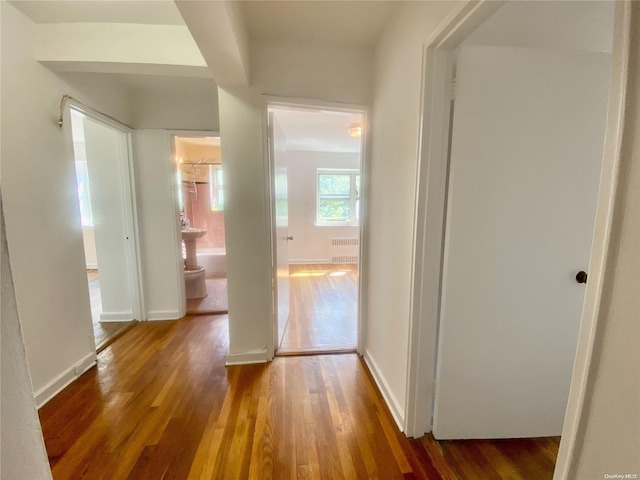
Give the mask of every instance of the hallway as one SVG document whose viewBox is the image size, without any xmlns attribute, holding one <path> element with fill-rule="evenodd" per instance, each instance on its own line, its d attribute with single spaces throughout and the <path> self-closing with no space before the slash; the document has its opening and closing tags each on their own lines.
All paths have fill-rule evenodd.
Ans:
<svg viewBox="0 0 640 480">
<path fill-rule="evenodd" d="M 45 405 L 39 412 L 49 459 L 55 479 L 120 479 L 145 480 L 201 478 L 353 478 L 416 479 L 499 478 L 550 480 L 558 441 L 541 439 L 494 442 L 448 442 L 443 451 L 430 435 L 417 440 L 406 438 L 396 426 L 363 361 L 354 354 L 277 358 L 270 364 L 224 367 L 228 337 L 227 316 L 200 316 L 162 322 L 144 322 L 105 349 L 98 357 L 98 364 Z M 454 471 L 471 474 L 457 477 Z"/>
</svg>

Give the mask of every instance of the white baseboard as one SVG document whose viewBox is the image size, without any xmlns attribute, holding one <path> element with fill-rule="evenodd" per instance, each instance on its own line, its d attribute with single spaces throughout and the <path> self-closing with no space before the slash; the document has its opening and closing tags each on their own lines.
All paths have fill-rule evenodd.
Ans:
<svg viewBox="0 0 640 480">
<path fill-rule="evenodd" d="M 289 259 L 289 264 L 304 265 L 325 264 L 329 264 L 331 263 L 330 259 Z"/>
<path fill-rule="evenodd" d="M 391 391 L 391 390 L 377 364 L 369 352 L 365 349 L 363 357 L 390 411 L 395 421 L 401 432 L 405 430 L 404 426 L 405 420 L 404 410 Z"/>
<path fill-rule="evenodd" d="M 227 355 L 227 359 L 225 365 L 228 366 L 250 364 L 263 363 L 267 363 L 267 353 L 266 348 L 264 349 L 247 352 L 230 354 Z"/>
<path fill-rule="evenodd" d="M 100 322 L 123 322 L 135 320 L 134 319 L 132 312 L 104 312 L 100 314 Z"/>
<path fill-rule="evenodd" d="M 152 321 L 176 320 L 182 318 L 179 311 L 149 311 L 146 316 L 146 320 Z"/>
<path fill-rule="evenodd" d="M 35 394 L 36 405 L 38 409 L 44 405 L 68 385 L 96 364 L 97 357 L 95 352 L 91 352 L 74 365 L 55 378 L 49 383 L 40 389 Z"/>
<path fill-rule="evenodd" d="M 86 269 L 89 270 L 97 270 L 98 268 L 98 267 L 97 263 L 86 263 Z"/>
</svg>

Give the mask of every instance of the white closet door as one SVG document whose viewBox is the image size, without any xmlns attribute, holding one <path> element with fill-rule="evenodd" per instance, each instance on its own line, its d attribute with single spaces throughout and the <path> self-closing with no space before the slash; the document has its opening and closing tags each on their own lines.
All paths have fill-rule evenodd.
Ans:
<svg viewBox="0 0 640 480">
<path fill-rule="evenodd" d="M 604 54 L 565 52 L 504 47 L 473 47 L 462 48 L 458 57 L 445 246 L 445 257 L 433 434 L 439 439 L 532 437 L 560 434 L 567 402 L 585 288 L 575 280 L 577 271 L 588 271 L 604 138 L 609 83 L 610 57 Z"/>
</svg>

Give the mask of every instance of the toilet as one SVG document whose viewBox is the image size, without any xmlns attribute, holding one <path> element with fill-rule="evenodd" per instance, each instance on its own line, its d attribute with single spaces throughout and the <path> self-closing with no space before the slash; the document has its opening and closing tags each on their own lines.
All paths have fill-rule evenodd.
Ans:
<svg viewBox="0 0 640 480">
<path fill-rule="evenodd" d="M 185 266 L 184 273 L 185 283 L 186 299 L 192 299 L 203 298 L 207 296 L 205 277 L 205 271 L 204 267 L 199 266 Z"/>
</svg>

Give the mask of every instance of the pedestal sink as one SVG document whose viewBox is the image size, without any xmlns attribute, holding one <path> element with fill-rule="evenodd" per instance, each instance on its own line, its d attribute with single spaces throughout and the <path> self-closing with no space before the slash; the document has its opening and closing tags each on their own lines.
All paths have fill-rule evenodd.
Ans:
<svg viewBox="0 0 640 480">
<path fill-rule="evenodd" d="M 196 240 L 201 237 L 207 233 L 207 231 L 203 229 L 193 228 L 182 229 L 182 238 L 184 242 L 186 251 L 186 267 L 193 267 L 197 266 L 196 247 Z"/>
</svg>

